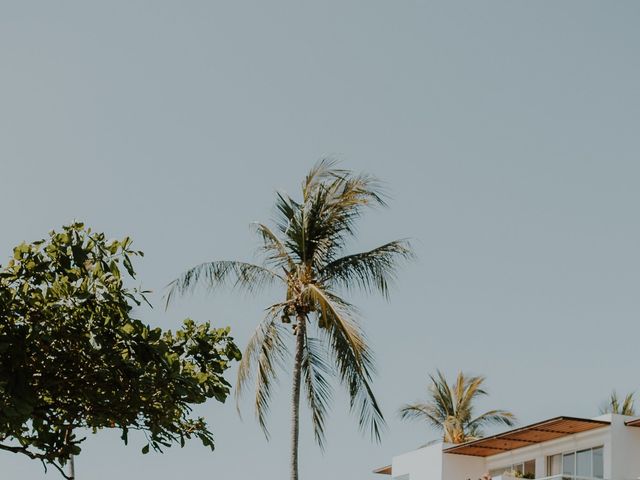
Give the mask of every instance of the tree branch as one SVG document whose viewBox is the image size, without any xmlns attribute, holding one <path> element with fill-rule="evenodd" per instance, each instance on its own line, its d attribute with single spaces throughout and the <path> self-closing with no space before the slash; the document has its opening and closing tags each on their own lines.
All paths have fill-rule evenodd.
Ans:
<svg viewBox="0 0 640 480">
<path fill-rule="evenodd" d="M 47 463 L 55 467 L 61 474 L 66 480 L 73 480 L 64 471 L 63 467 L 59 465 L 55 462 L 49 459 L 46 455 L 34 453 L 30 451 L 25 447 L 10 446 L 8 445 L 0 444 L 0 450 L 8 451 L 14 453 L 19 453 L 23 454 L 32 459 L 37 459 L 41 460 L 44 466 L 46 472 L 46 465 Z"/>
</svg>

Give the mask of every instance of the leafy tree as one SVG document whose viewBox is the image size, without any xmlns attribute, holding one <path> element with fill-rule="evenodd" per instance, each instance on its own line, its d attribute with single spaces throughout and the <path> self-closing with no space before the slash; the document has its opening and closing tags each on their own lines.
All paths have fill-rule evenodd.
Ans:
<svg viewBox="0 0 640 480">
<path fill-rule="evenodd" d="M 50 234 L 48 239 L 16 246 L 12 260 L 0 272 L 0 449 L 25 455 L 56 467 L 65 477 L 64 466 L 72 456 L 80 453 L 83 438 L 78 436 L 78 429 L 119 428 L 126 444 L 129 430 L 143 431 L 148 439 L 141 452 L 147 453 L 150 447 L 158 451 L 175 443 L 182 445 L 190 438 L 199 438 L 204 445 L 214 448 L 212 435 L 204 420 L 191 415 L 191 405 L 204 403 L 210 397 L 224 402 L 231 388 L 223 376 L 231 361 L 240 359 L 240 353 L 229 334 L 229 329 L 215 329 L 208 323 L 198 325 L 189 319 L 175 332 L 152 328 L 132 316 L 132 307 L 146 301 L 143 291 L 125 288 L 121 271 L 122 265 L 131 277 L 135 275 L 131 260 L 142 253 L 131 249 L 131 239 L 107 240 L 103 233 L 94 233 L 78 222 Z"/>
<path fill-rule="evenodd" d="M 634 393 L 632 392 L 627 394 L 624 398 L 621 403 L 616 391 L 613 390 L 609 398 L 600 409 L 601 414 L 611 413 L 631 416 L 635 416 Z"/>
<path fill-rule="evenodd" d="M 428 387 L 428 398 L 426 402 L 407 404 L 400 409 L 401 419 L 412 419 L 425 420 L 432 426 L 443 433 L 443 441 L 450 443 L 461 443 L 483 437 L 483 427 L 490 424 L 500 424 L 511 426 L 515 424 L 515 416 L 510 412 L 503 410 L 490 410 L 478 416 L 474 416 L 474 400 L 488 393 L 481 388 L 486 377 L 476 376 L 469 377 L 460 371 L 454 384 L 449 385 L 441 372 L 437 370 L 437 376 L 429 375 L 431 383 Z"/>
<path fill-rule="evenodd" d="M 226 285 L 253 292 L 268 285 L 280 285 L 284 294 L 282 300 L 267 307 L 267 316 L 261 321 L 250 339 L 239 368 L 237 394 L 241 394 L 252 376 L 256 379 L 255 408 L 259 423 L 268 437 L 266 422 L 273 386 L 278 370 L 286 365 L 290 365 L 293 378 L 291 416 L 291 479 L 298 479 L 299 406 L 301 389 L 305 391 L 317 443 L 323 447 L 325 421 L 332 392 L 330 377 L 335 374 L 348 391 L 351 408 L 358 412 L 360 428 L 367 429 L 378 440 L 384 419 L 371 387 L 373 367 L 372 356 L 360 326 L 356 321 L 354 307 L 341 296 L 341 292 L 359 289 L 369 292 L 378 292 L 387 297 L 389 284 L 394 278 L 398 262 L 412 257 L 408 243 L 403 240 L 392 241 L 367 252 L 344 255 L 347 242 L 356 236 L 355 225 L 366 207 L 385 205 L 377 179 L 366 175 L 354 175 L 349 171 L 336 169 L 332 161 L 322 161 L 314 166 L 303 182 L 301 200 L 295 200 L 284 194 L 278 194 L 276 201 L 277 216 L 274 230 L 263 224 L 255 224 L 261 242 L 262 264 L 255 264 L 237 261 L 216 261 L 199 265 L 187 271 L 170 285 L 167 302 L 176 294 L 183 294 L 201 284 L 213 292 Z M 289 340 L 293 340 L 293 364 L 284 364 L 290 354 Z"/>
</svg>

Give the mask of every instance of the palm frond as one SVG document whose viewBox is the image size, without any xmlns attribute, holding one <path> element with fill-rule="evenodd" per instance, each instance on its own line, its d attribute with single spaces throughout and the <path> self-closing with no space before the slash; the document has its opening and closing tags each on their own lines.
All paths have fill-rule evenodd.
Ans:
<svg viewBox="0 0 640 480">
<path fill-rule="evenodd" d="M 373 359 L 360 328 L 349 316 L 345 309 L 348 304 L 338 297 L 315 286 L 309 286 L 309 292 L 313 299 L 319 303 L 318 322 L 321 331 L 330 346 L 331 355 L 335 364 L 341 383 L 346 386 L 350 399 L 350 408 L 358 412 L 358 423 L 361 430 L 368 431 L 374 440 L 379 441 L 385 424 L 383 415 L 371 387 L 370 382 L 374 372 Z"/>
<path fill-rule="evenodd" d="M 285 268 L 292 271 L 295 267 L 295 261 L 288 252 L 286 247 L 282 241 L 270 228 L 263 224 L 256 222 L 254 224 L 257 231 L 262 238 L 263 243 L 262 250 L 266 256 L 266 263 L 275 267 Z"/>
<path fill-rule="evenodd" d="M 255 375 L 255 397 L 254 408 L 260 426 L 268 439 L 269 434 L 266 422 L 272 390 L 272 386 L 276 379 L 277 369 L 282 367 L 284 362 L 289 355 L 287 345 L 284 339 L 288 333 L 283 324 L 277 322 L 277 308 L 273 308 L 265 319 L 261 322 L 252 335 L 243 354 L 238 370 L 236 392 L 236 403 L 239 412 L 239 401 L 250 379 Z"/>
<path fill-rule="evenodd" d="M 287 250 L 296 263 L 303 262 L 305 253 L 305 235 L 303 221 L 301 212 L 304 207 L 287 195 L 282 193 L 276 193 L 276 215 L 274 220 L 276 225 L 277 230 L 283 237 L 282 241 Z"/>
<path fill-rule="evenodd" d="M 318 326 L 322 329 L 331 329 L 335 328 L 339 329 L 357 354 L 366 347 L 364 339 L 358 326 L 353 322 L 349 316 L 353 311 L 353 306 L 336 295 L 315 284 L 308 284 L 303 294 L 308 297 L 309 301 L 315 305 L 315 309 L 318 313 Z"/>
<path fill-rule="evenodd" d="M 439 369 L 436 375 L 429 375 L 431 382 L 429 389 L 430 395 L 432 399 L 432 403 L 434 407 L 438 412 L 444 423 L 448 418 L 457 414 L 455 396 L 444 375 Z"/>
<path fill-rule="evenodd" d="M 622 415 L 627 415 L 631 416 L 635 415 L 634 400 L 633 395 L 634 397 L 634 392 L 632 392 L 626 395 L 622 405 L 621 412 Z"/>
<path fill-rule="evenodd" d="M 364 207 L 378 205 L 386 205 L 381 183 L 374 177 L 366 175 L 354 175 L 349 171 L 335 168 L 335 161 L 323 160 L 313 168 L 303 183 L 301 204 L 295 201 L 287 195 L 278 192 L 276 202 L 276 223 L 278 230 L 283 236 L 283 243 L 291 253 L 298 257 L 301 262 L 319 265 L 329 263 L 344 246 L 345 239 L 355 233 L 355 221 L 361 214 Z"/>
<path fill-rule="evenodd" d="M 505 410 L 490 410 L 476 417 L 473 416 L 475 398 L 488 394 L 482 387 L 485 377 L 481 376 L 468 376 L 463 373 L 459 372 L 454 382 L 450 385 L 441 371 L 437 370 L 435 375 L 429 374 L 428 398 L 427 402 L 412 404 L 401 409 L 401 418 L 406 419 L 422 418 L 427 420 L 432 426 L 443 432 L 444 442 L 459 443 L 482 437 L 482 427 L 491 424 L 500 424 L 510 426 L 516 424 L 516 418 L 512 413 Z"/>
<path fill-rule="evenodd" d="M 338 177 L 339 179 L 349 175 L 350 171 L 336 168 L 338 162 L 334 159 L 324 158 L 316 162 L 307 175 L 304 180 L 302 188 L 303 198 L 307 198 L 313 190 L 317 189 L 321 185 L 327 180 Z"/>
<path fill-rule="evenodd" d="M 477 397 L 487 395 L 486 391 L 481 388 L 482 383 L 485 381 L 485 377 L 479 376 L 467 376 L 463 373 L 459 372 L 456 382 L 456 386 L 454 394 L 456 401 L 456 416 L 465 426 L 469 424 L 473 416 L 474 402 Z"/>
<path fill-rule="evenodd" d="M 401 260 L 408 260 L 415 257 L 407 240 L 396 240 L 366 252 L 346 256 L 333 261 L 321 269 L 319 273 L 323 283 L 349 289 L 357 287 L 370 293 L 377 289 L 386 299 L 388 295 L 389 284 L 395 279 L 397 266 Z"/>
<path fill-rule="evenodd" d="M 307 334 L 305 338 L 305 345 L 302 363 L 302 374 L 304 381 L 307 400 L 312 416 L 312 423 L 316 441 L 321 448 L 324 449 L 325 439 L 325 420 L 332 395 L 332 389 L 327 377 L 334 372 L 326 357 L 322 348 L 319 339 L 311 337 Z"/>
<path fill-rule="evenodd" d="M 199 286 L 205 286 L 210 292 L 227 285 L 233 288 L 241 288 L 251 293 L 270 285 L 279 280 L 284 281 L 282 277 L 275 272 L 263 266 L 237 261 L 216 261 L 203 263 L 188 270 L 168 285 L 168 291 L 165 297 L 168 306 L 175 295 L 183 295 Z"/>
<path fill-rule="evenodd" d="M 305 239 L 307 256 L 315 265 L 322 265 L 330 262 L 337 258 L 337 253 L 343 249 L 347 238 L 356 234 L 355 221 L 361 216 L 363 208 L 377 205 L 386 206 L 380 183 L 374 177 L 363 175 L 358 176 L 336 176 L 332 182 L 328 182 L 321 188 L 316 189 L 304 202 L 308 212 L 304 217 L 305 231 L 309 233 Z"/>
<path fill-rule="evenodd" d="M 484 413 L 475 418 L 468 423 L 468 428 L 472 428 L 475 426 L 494 424 L 500 425 L 511 426 L 515 425 L 517 420 L 514 414 L 508 411 L 495 409 L 497 410 L 491 410 Z"/>
<path fill-rule="evenodd" d="M 611 413 L 632 416 L 636 415 L 634 402 L 634 392 L 628 393 L 621 402 L 616 391 L 613 390 L 608 400 L 604 403 L 600 409 L 600 413 L 603 414 Z"/>
<path fill-rule="evenodd" d="M 443 419 L 435 412 L 433 410 L 430 405 L 418 403 L 404 405 L 399 411 L 401 420 L 427 420 L 434 428 L 442 430 L 443 426 Z"/>
</svg>

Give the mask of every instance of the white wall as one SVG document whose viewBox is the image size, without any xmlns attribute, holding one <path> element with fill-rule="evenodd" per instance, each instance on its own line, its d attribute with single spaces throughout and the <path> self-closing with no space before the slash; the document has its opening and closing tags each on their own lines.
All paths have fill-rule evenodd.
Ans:
<svg viewBox="0 0 640 480">
<path fill-rule="evenodd" d="M 483 457 L 479 457 L 463 455 L 447 454 L 443 454 L 443 475 L 442 479 L 447 480 L 479 480 L 488 470 L 486 464 L 486 459 Z"/>
<path fill-rule="evenodd" d="M 442 450 L 450 445 L 439 442 L 393 458 L 392 469 L 394 480 L 441 480 L 445 479 L 460 480 L 478 480 L 486 471 L 486 463 L 484 458 L 449 454 L 444 454 Z"/>
<path fill-rule="evenodd" d="M 394 480 L 442 480 L 443 443 L 440 442 L 394 457 L 392 463 L 392 474 Z"/>
<path fill-rule="evenodd" d="M 617 480 L 634 480 L 640 478 L 640 427 L 632 427 L 626 426 L 624 422 L 635 417 L 629 417 L 618 415 L 612 415 L 611 422 L 612 438 L 611 459 L 612 469 L 610 478 Z"/>
</svg>

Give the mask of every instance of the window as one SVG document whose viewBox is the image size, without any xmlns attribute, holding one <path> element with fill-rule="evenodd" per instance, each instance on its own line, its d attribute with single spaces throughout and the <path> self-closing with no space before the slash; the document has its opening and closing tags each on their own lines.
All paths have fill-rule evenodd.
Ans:
<svg viewBox="0 0 640 480">
<path fill-rule="evenodd" d="M 600 478 L 604 478 L 603 457 L 603 446 L 587 449 L 574 452 L 569 452 L 562 454 L 553 455 L 547 457 L 547 475 L 552 476 L 561 475 L 569 477 Z"/>
<path fill-rule="evenodd" d="M 562 456 L 559 454 L 547 457 L 547 475 L 550 476 L 560 475 L 562 468 Z"/>
<path fill-rule="evenodd" d="M 535 478 L 535 460 L 531 460 L 523 463 L 523 478 Z"/>
<path fill-rule="evenodd" d="M 490 471 L 490 477 L 496 477 L 501 476 L 507 473 L 517 477 L 529 479 L 535 479 L 535 460 L 530 460 L 528 461 L 512 464 L 502 468 L 496 469 Z"/>
<path fill-rule="evenodd" d="M 592 463 L 593 467 L 592 476 L 600 479 L 604 478 L 604 472 L 603 451 L 603 447 L 599 447 L 592 449 Z"/>
<path fill-rule="evenodd" d="M 576 475 L 580 477 L 591 477 L 592 463 L 592 452 L 589 448 L 589 450 L 584 450 L 576 452 Z"/>
<path fill-rule="evenodd" d="M 562 471 L 563 475 L 571 476 L 575 476 L 575 453 L 569 453 L 563 455 L 563 469 Z"/>
</svg>

